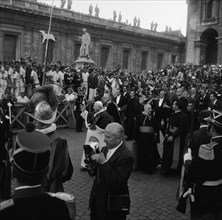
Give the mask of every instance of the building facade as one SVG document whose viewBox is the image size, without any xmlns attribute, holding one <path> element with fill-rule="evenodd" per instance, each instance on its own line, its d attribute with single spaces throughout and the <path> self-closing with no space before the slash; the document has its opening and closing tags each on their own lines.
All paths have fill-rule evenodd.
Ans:
<svg viewBox="0 0 222 220">
<path fill-rule="evenodd" d="M 187 31 L 186 54 L 186 62 L 198 64 L 222 64 L 222 0 L 187 0 L 188 7 L 187 26 Z"/>
<path fill-rule="evenodd" d="M 180 36 L 175 36 L 144 29 L 126 24 L 89 15 L 78 13 L 71 10 L 63 9 L 54 7 L 52 15 L 52 20 L 51 31 L 56 41 L 49 40 L 48 53 L 48 59 L 54 62 L 60 61 L 64 65 L 71 65 L 78 58 L 81 41 L 82 29 L 85 27 L 91 36 L 91 57 L 94 61 L 97 68 L 101 67 L 114 69 L 121 63 L 123 69 L 130 71 L 139 72 L 144 70 L 159 69 L 164 67 L 165 65 L 177 62 L 184 62 L 185 58 L 185 38 Z M 27 56 L 38 59 L 41 63 L 44 59 L 45 49 L 45 42 L 43 42 L 43 35 L 40 31 L 47 33 L 49 25 L 50 10 L 50 6 L 39 2 L 26 0 L 0 0 L 0 48 L 3 48 L 0 52 L 0 61 L 18 60 L 22 57 Z"/>
</svg>

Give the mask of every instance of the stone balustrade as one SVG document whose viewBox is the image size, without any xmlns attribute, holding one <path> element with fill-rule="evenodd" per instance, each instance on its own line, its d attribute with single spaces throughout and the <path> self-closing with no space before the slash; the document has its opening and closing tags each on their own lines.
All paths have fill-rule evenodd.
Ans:
<svg viewBox="0 0 222 220">
<path fill-rule="evenodd" d="M 80 23 L 89 23 L 101 26 L 105 26 L 106 29 L 116 29 L 133 33 L 139 34 L 143 36 L 145 36 L 163 38 L 167 40 L 171 40 L 180 42 L 181 41 L 185 41 L 185 39 L 180 37 L 181 36 L 175 36 L 164 33 L 156 32 L 146 29 L 139 27 L 132 26 L 121 22 L 117 22 L 110 19 L 106 19 L 93 16 L 87 14 L 81 13 L 72 10 L 57 8 L 59 7 L 54 7 L 53 10 L 53 16 L 62 20 L 71 20 L 76 21 Z M 0 7 L 10 8 L 33 13 L 33 14 L 50 15 L 50 9 L 51 5 L 39 2 L 27 0 L 0 0 L 1 5 Z"/>
</svg>

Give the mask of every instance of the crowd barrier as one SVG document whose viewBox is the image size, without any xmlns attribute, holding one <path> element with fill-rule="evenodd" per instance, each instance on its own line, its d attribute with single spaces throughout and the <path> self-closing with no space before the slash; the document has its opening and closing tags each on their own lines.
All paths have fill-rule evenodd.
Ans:
<svg viewBox="0 0 222 220">
<path fill-rule="evenodd" d="M 60 103 L 57 109 L 57 115 L 54 123 L 57 125 L 57 128 L 75 128 L 75 122 L 74 109 L 74 105 L 69 103 Z M 24 112 L 29 112 L 28 104 L 24 104 L 16 103 L 13 109 L 12 114 L 12 129 L 15 130 L 20 130 L 25 128 L 27 123 L 33 121 L 33 119 L 28 115 Z"/>
</svg>

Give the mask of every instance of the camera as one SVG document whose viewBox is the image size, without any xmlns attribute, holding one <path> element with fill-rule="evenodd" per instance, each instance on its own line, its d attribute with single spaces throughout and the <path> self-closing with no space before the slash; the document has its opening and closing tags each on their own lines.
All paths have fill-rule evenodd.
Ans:
<svg viewBox="0 0 222 220">
<path fill-rule="evenodd" d="M 89 141 L 89 144 L 87 144 L 83 145 L 84 152 L 85 156 L 85 160 L 84 161 L 86 166 L 84 167 L 87 169 L 90 176 L 95 176 L 96 172 L 97 165 L 98 163 L 94 160 L 91 159 L 92 155 L 97 154 L 101 153 L 100 152 L 99 146 L 99 142 L 95 141 Z"/>
</svg>

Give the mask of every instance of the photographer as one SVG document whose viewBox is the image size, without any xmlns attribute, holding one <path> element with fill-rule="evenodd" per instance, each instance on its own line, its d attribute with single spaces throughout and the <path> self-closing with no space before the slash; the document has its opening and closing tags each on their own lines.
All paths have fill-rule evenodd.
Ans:
<svg viewBox="0 0 222 220">
<path fill-rule="evenodd" d="M 105 131 L 105 137 L 104 142 L 106 143 L 106 147 L 103 147 L 100 154 L 94 154 L 91 158 L 98 163 L 96 177 L 92 188 L 89 202 L 89 206 L 91 210 L 91 220 L 114 220 L 125 220 L 130 208 L 129 192 L 127 183 L 133 168 L 134 159 L 131 153 L 127 148 L 123 140 L 124 136 L 124 129 L 120 124 L 116 123 L 111 123 L 106 126 Z M 116 205 L 119 201 L 120 206 L 116 208 L 109 206 L 108 200 L 114 202 Z M 126 199 L 126 203 L 121 203 Z M 123 211 L 122 206 L 126 208 Z"/>
</svg>

